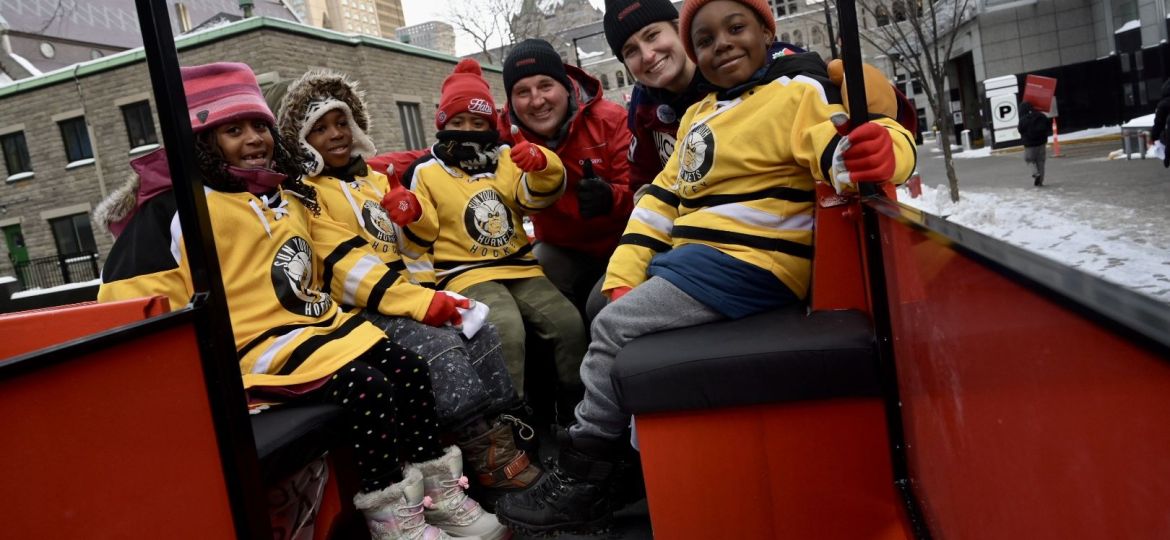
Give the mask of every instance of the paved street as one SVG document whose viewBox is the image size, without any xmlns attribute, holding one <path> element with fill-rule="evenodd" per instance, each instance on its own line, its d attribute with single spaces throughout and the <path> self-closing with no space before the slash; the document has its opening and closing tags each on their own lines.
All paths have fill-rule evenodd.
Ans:
<svg viewBox="0 0 1170 540">
<path fill-rule="evenodd" d="M 1004 195 L 1041 190 L 1049 195 L 1053 204 L 1080 208 L 1076 215 L 1085 217 L 1086 226 L 1117 227 L 1132 239 L 1138 239 L 1165 246 L 1170 240 L 1170 170 L 1164 167 L 1159 160 L 1108 160 L 1109 152 L 1121 148 L 1121 141 L 1117 139 L 1066 143 L 1061 145 L 1062 157 L 1052 158 L 1050 145 L 1044 187 L 1033 187 L 1029 167 L 1025 164 L 1021 150 L 995 153 L 987 157 L 954 160 L 961 194 L 966 190 Z M 932 187 L 945 186 L 947 182 L 942 154 L 930 141 L 919 147 L 919 168 L 924 184 Z M 1112 207 L 1125 209 L 1124 215 L 1118 215 Z"/>
</svg>

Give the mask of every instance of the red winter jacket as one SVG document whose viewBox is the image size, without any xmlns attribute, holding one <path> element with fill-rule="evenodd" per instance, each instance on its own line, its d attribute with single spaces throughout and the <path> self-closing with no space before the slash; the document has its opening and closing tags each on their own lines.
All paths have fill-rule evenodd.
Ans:
<svg viewBox="0 0 1170 540">
<path fill-rule="evenodd" d="M 407 171 L 412 163 L 420 157 L 430 153 L 430 147 L 423 149 L 402 151 L 385 153 L 366 160 L 367 165 L 379 172 L 386 174 L 392 185 L 396 182 L 402 185 L 407 185 L 403 180 L 403 176 Z"/>
<path fill-rule="evenodd" d="M 554 206 L 532 216 L 537 240 L 561 247 L 579 251 L 600 259 L 608 259 L 618 244 L 633 207 L 633 193 L 629 186 L 630 170 L 627 154 L 631 136 L 626 124 L 627 114 L 624 108 L 603 98 L 600 82 L 574 66 L 565 65 L 565 69 L 573 85 L 572 91 L 578 105 L 576 111 L 570 110 L 567 129 L 554 148 L 547 139 L 522 127 L 525 138 L 531 142 L 548 147 L 560 157 L 566 170 L 567 180 L 566 191 Z M 576 186 L 582 175 L 582 164 L 586 158 L 592 160 L 594 173 L 611 184 L 614 192 L 613 211 L 608 215 L 585 219 L 580 216 Z M 499 131 L 503 139 L 511 144 L 511 124 L 519 123 L 508 106 L 499 117 Z"/>
</svg>

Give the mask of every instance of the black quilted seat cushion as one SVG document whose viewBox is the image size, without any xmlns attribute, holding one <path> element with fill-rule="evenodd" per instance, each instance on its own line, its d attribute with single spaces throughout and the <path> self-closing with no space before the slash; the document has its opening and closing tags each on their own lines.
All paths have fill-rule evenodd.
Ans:
<svg viewBox="0 0 1170 540">
<path fill-rule="evenodd" d="M 855 311 L 824 311 L 808 314 L 804 306 L 796 306 L 731 321 L 726 321 L 643 336 L 629 343 L 617 356 L 614 380 L 622 409 L 632 414 L 742 406 L 790 401 L 879 395 L 879 386 L 872 331 L 866 314 Z"/>
<path fill-rule="evenodd" d="M 273 407 L 250 416 L 264 484 L 269 485 L 284 478 L 303 467 L 312 460 L 322 455 L 338 441 L 341 433 L 339 422 L 342 409 L 337 405 L 283 405 Z"/>
</svg>

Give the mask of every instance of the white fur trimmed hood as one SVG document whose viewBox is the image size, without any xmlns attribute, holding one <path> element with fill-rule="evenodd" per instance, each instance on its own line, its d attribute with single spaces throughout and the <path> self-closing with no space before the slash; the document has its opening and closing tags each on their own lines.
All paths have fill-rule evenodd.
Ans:
<svg viewBox="0 0 1170 540">
<path fill-rule="evenodd" d="M 364 98 L 364 93 L 357 89 L 357 83 L 343 73 L 324 69 L 314 69 L 307 72 L 289 86 L 278 110 L 278 128 L 282 139 L 299 144 L 306 156 L 305 171 L 308 176 L 318 176 L 325 167 L 324 158 L 307 142 L 306 137 L 315 122 L 328 112 L 335 109 L 342 110 L 347 116 L 353 137 L 351 155 L 369 159 L 375 156 L 376 152 L 373 142 L 367 134 L 369 129 L 369 116 Z"/>
</svg>

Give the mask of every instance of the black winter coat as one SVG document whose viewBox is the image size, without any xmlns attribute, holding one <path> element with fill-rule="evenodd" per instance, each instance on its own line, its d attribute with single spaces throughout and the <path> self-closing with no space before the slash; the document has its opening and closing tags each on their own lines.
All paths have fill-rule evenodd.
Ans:
<svg viewBox="0 0 1170 540">
<path fill-rule="evenodd" d="M 1153 125 L 1150 132 L 1151 141 L 1162 141 L 1165 145 L 1168 141 L 1162 139 L 1167 135 L 1166 125 L 1167 121 L 1170 120 L 1170 79 L 1162 84 L 1161 93 L 1161 98 L 1157 103 Z"/>
<path fill-rule="evenodd" d="M 1020 105 L 1021 114 L 1018 126 L 1018 130 L 1021 136 L 1023 146 L 1029 147 L 1046 145 L 1048 138 L 1051 134 L 1051 122 L 1049 118 L 1039 111 L 1036 111 L 1030 103 L 1025 102 Z"/>
</svg>

